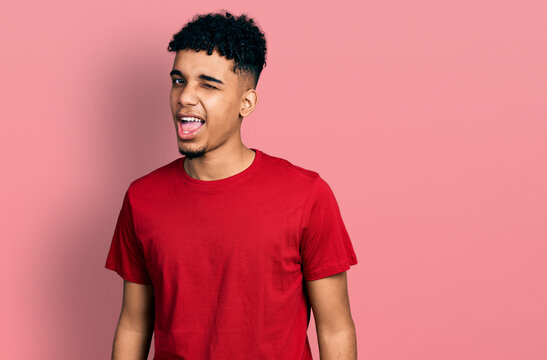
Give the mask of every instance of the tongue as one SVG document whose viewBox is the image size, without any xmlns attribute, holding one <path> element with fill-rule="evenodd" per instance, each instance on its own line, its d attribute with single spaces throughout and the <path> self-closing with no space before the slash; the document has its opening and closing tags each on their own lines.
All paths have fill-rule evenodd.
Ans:
<svg viewBox="0 0 547 360">
<path fill-rule="evenodd" d="M 191 121 L 189 122 L 182 122 L 181 125 L 182 130 L 187 131 L 193 131 L 197 129 L 202 126 L 202 124 L 201 122 L 197 122 Z"/>
</svg>

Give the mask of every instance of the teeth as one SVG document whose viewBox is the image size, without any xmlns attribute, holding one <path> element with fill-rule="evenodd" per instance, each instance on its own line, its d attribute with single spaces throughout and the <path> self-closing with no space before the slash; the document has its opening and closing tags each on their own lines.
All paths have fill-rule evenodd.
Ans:
<svg viewBox="0 0 547 360">
<path fill-rule="evenodd" d="M 191 117 L 182 117 L 181 119 L 184 121 L 188 121 L 201 122 L 202 120 L 197 118 Z"/>
</svg>

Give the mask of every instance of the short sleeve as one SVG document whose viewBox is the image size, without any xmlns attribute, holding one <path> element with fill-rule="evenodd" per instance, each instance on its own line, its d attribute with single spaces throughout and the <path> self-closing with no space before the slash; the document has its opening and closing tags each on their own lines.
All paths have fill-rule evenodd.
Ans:
<svg viewBox="0 0 547 360">
<path fill-rule="evenodd" d="M 122 207 L 117 221 L 109 252 L 106 261 L 105 268 L 115 271 L 124 279 L 136 283 L 150 286 L 151 282 L 146 266 L 142 246 L 136 234 L 128 191 L 126 191 L 123 201 Z"/>
<path fill-rule="evenodd" d="M 305 280 L 315 280 L 343 272 L 349 269 L 351 265 L 357 264 L 357 259 L 349 236 L 343 222 L 338 204 L 330 187 L 322 178 L 318 176 L 304 205 L 301 233 L 300 249 L 302 272 Z"/>
</svg>

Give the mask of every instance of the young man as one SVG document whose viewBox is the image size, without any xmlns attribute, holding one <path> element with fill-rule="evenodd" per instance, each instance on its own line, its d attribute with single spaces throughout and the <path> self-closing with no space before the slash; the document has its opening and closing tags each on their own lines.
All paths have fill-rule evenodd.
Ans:
<svg viewBox="0 0 547 360">
<path fill-rule="evenodd" d="M 311 308 L 314 313 L 321 359 L 356 359 L 356 336 L 348 299 L 346 271 L 358 262 L 332 191 L 319 174 L 242 144 L 240 132 L 243 118 L 252 113 L 258 102 L 256 86 L 266 58 L 266 43 L 264 35 L 253 20 L 243 15 L 237 18 L 227 12 L 197 16 L 172 38 L 168 50 L 176 53 L 171 74 L 172 84 L 170 102 L 179 151 L 183 156 L 132 182 L 126 191 L 105 266 L 117 272 L 124 280 L 123 304 L 114 339 L 112 359 L 145 359 L 149 351 L 152 333 L 155 334 L 155 360 L 180 359 L 254 359 L 299 360 L 312 358 L 307 333 Z"/>
</svg>

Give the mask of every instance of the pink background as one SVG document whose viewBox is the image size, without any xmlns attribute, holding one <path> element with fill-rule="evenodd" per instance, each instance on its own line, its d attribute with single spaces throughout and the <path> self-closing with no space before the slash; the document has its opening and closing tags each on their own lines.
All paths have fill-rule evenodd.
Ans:
<svg viewBox="0 0 547 360">
<path fill-rule="evenodd" d="M 253 17 L 267 34 L 268 60 L 257 89 L 260 98 L 257 110 L 242 123 L 245 144 L 319 172 L 333 188 L 360 263 L 348 271 L 350 298 L 357 331 L 359 359 L 547 359 L 547 143 L 547 49 L 547 4 L 543 1 L 417 1 L 338 2 L 328 5 L 315 2 L 208 1 L 119 2 L 28 1 L 3 7 L 1 18 L 1 113 L 2 199 L 0 272 L 2 277 L 0 359 L 108 359 L 122 299 L 122 278 L 103 267 L 124 191 L 130 182 L 179 156 L 168 104 L 169 78 L 173 55 L 165 50 L 172 35 L 195 14 L 226 8 L 238 16 L 242 11 Z M 314 324 L 308 331 L 315 359 L 319 359 Z"/>
</svg>

